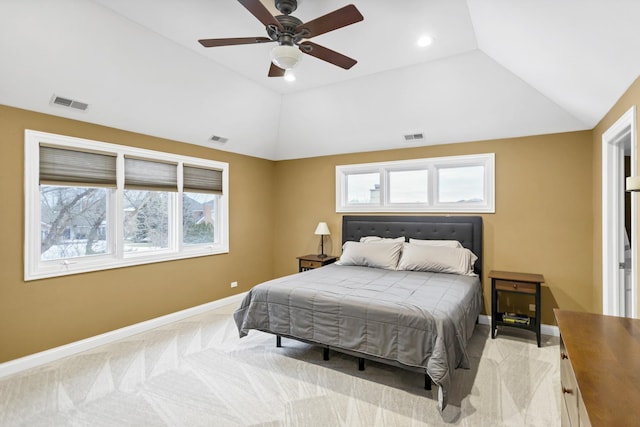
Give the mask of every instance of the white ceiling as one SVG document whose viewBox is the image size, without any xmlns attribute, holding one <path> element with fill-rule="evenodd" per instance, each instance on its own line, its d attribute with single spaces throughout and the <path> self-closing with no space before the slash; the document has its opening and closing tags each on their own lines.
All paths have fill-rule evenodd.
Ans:
<svg viewBox="0 0 640 427">
<path fill-rule="evenodd" d="M 348 71 L 306 55 L 296 69 L 296 83 L 267 77 L 271 44 L 245 45 L 205 49 L 196 40 L 203 38 L 266 36 L 263 25 L 235 0 L 0 0 L 0 103 L 21 108 L 273 160 L 592 129 L 640 73 L 640 0 L 382 0 L 354 1 L 365 21 L 313 38 L 314 42 L 358 60 L 358 64 Z M 293 15 L 307 22 L 348 4 L 338 0 L 301 0 Z M 86 113 L 49 104 L 54 94 L 90 104 Z M 435 40 L 431 46 L 419 49 L 414 42 L 425 32 Z M 424 141 L 404 142 L 403 134 L 424 132 Z M 229 138 L 225 144 L 208 141 L 212 134 Z M 276 15 L 272 0 L 261 0 Z"/>
</svg>

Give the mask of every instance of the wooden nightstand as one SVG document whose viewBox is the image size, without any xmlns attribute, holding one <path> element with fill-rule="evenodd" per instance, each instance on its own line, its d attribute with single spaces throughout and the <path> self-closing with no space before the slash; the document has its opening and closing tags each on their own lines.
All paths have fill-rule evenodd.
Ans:
<svg viewBox="0 0 640 427">
<path fill-rule="evenodd" d="M 321 267 L 330 264 L 334 263 L 339 257 L 328 255 L 324 257 L 320 257 L 319 255 L 311 254 L 298 257 L 297 258 L 299 262 L 299 272 L 301 272 Z"/>
<path fill-rule="evenodd" d="M 497 326 L 506 326 L 529 330 L 536 333 L 538 347 L 541 347 L 541 334 L 540 330 L 541 322 L 541 300 L 540 295 L 541 289 L 541 285 L 544 281 L 543 275 L 537 274 L 522 273 L 499 271 L 491 271 L 488 275 L 491 279 L 491 335 L 494 339 L 497 333 Z M 505 293 L 517 293 L 533 296 L 535 303 L 535 317 L 524 315 L 517 315 L 513 316 L 498 309 L 499 298 L 498 297 L 500 292 Z"/>
</svg>

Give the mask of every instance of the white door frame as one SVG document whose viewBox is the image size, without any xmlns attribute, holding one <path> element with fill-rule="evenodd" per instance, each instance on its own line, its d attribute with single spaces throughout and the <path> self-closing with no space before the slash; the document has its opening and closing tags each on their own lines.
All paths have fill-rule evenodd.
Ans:
<svg viewBox="0 0 640 427">
<path fill-rule="evenodd" d="M 619 285 L 625 271 L 620 269 L 619 264 L 624 261 L 624 253 L 620 254 L 620 249 L 624 244 L 623 237 L 619 231 L 623 225 L 621 221 L 624 202 L 620 194 L 624 187 L 624 166 L 620 161 L 620 137 L 629 131 L 631 142 L 631 176 L 637 175 L 636 154 L 636 109 L 635 104 L 615 122 L 602 136 L 602 249 L 603 255 L 602 262 L 603 278 L 602 288 L 603 314 L 619 316 L 624 315 L 624 307 Z M 634 191 L 631 195 L 631 215 L 634 222 L 630 238 L 632 251 L 631 256 L 631 310 L 630 317 L 638 318 L 637 308 L 638 304 L 637 293 L 638 288 L 637 271 L 637 240 L 638 231 L 636 227 L 636 194 Z"/>
</svg>

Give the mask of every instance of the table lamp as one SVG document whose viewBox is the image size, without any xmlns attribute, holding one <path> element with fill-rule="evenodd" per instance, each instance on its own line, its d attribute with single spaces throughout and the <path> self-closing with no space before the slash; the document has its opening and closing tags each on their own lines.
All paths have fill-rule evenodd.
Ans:
<svg viewBox="0 0 640 427">
<path fill-rule="evenodd" d="M 321 237 L 321 253 L 318 258 L 324 258 L 327 256 L 324 252 L 324 236 L 326 235 L 330 235 L 330 231 L 326 222 L 319 222 L 316 228 L 315 233 L 316 235 L 320 235 Z"/>
</svg>

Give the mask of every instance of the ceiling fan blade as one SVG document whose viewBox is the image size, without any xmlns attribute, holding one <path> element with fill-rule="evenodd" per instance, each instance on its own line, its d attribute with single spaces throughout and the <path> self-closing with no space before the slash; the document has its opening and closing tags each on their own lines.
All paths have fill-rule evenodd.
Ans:
<svg viewBox="0 0 640 427">
<path fill-rule="evenodd" d="M 300 43 L 302 52 L 340 67 L 344 69 L 349 69 L 355 65 L 357 61 L 344 55 L 327 48 L 308 41 Z"/>
<path fill-rule="evenodd" d="M 275 26 L 282 31 L 285 31 L 282 25 L 269 11 L 259 0 L 237 0 L 262 23 L 267 27 L 271 25 Z"/>
<path fill-rule="evenodd" d="M 236 45 L 266 43 L 275 41 L 266 37 L 265 37 L 248 37 L 244 38 L 231 38 L 209 39 L 202 39 L 197 41 L 205 47 L 214 47 Z"/>
<path fill-rule="evenodd" d="M 304 38 L 311 38 L 352 24 L 363 20 L 364 18 L 354 5 L 348 5 L 313 20 L 299 25 L 296 29 L 296 34 L 305 29 L 309 31 L 309 35 L 305 35 Z"/>
<path fill-rule="evenodd" d="M 283 77 L 285 74 L 286 70 L 279 67 L 272 63 L 271 62 L 270 68 L 268 74 L 269 77 Z"/>
</svg>

